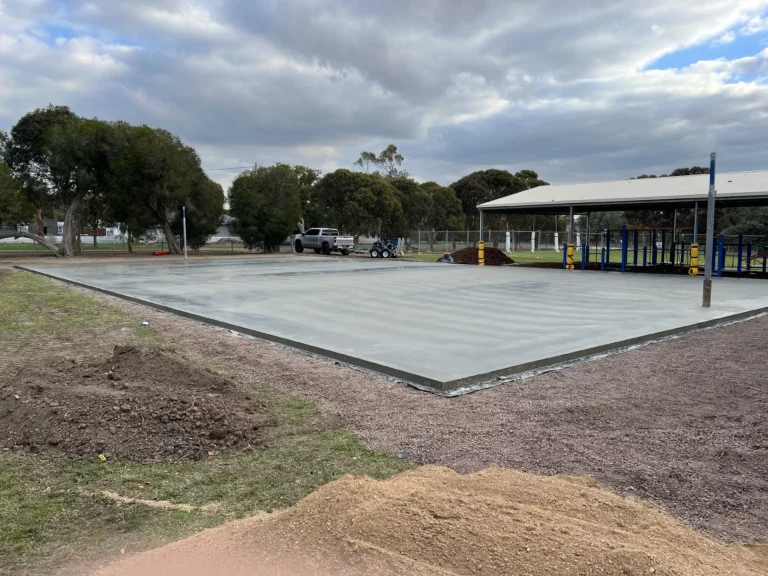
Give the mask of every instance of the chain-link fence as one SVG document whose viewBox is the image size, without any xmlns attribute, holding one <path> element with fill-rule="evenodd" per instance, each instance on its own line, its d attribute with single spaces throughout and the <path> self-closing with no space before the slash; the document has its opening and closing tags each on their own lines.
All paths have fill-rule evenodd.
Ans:
<svg viewBox="0 0 768 576">
<path fill-rule="evenodd" d="M 482 239 L 487 247 L 492 247 L 506 251 L 527 250 L 542 251 L 561 250 L 561 243 L 565 237 L 564 233 L 537 230 L 531 231 L 485 230 L 482 234 Z M 479 231 L 436 231 L 414 230 L 406 239 L 406 249 L 416 252 L 453 252 L 468 247 L 476 247 L 480 237 Z"/>
</svg>

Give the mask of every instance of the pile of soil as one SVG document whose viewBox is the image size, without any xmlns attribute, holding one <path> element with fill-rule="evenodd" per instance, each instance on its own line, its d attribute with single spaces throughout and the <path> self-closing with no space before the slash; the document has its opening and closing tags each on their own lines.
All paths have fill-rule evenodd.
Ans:
<svg viewBox="0 0 768 576">
<path fill-rule="evenodd" d="M 494 266 L 499 266 L 516 263 L 500 250 L 495 248 L 487 247 L 484 249 L 485 255 L 485 265 Z M 467 247 L 452 254 L 453 260 L 457 263 L 478 265 L 478 248 L 471 247 Z"/>
<path fill-rule="evenodd" d="M 569 574 L 616 575 L 755 576 L 766 573 L 768 562 L 763 549 L 723 545 L 700 535 L 651 505 L 621 497 L 597 486 L 591 478 L 545 477 L 494 467 L 465 477 L 445 468 L 424 467 L 379 483 L 369 478 L 347 477 L 318 489 L 290 510 L 235 522 L 135 557 L 97 572 L 97 576 L 245 574 L 318 576 L 355 575 L 397 576 L 502 575 L 552 576 Z"/>
<path fill-rule="evenodd" d="M 0 385 L 0 447 L 70 459 L 96 459 L 100 454 L 110 459 L 123 459 L 137 462 L 199 459 L 220 451 L 253 449 L 261 444 L 265 428 L 274 424 L 265 405 L 252 398 L 228 380 L 200 369 L 171 352 L 118 346 L 107 361 L 89 364 L 66 360 L 52 366 L 22 369 L 11 382 Z"/>
</svg>

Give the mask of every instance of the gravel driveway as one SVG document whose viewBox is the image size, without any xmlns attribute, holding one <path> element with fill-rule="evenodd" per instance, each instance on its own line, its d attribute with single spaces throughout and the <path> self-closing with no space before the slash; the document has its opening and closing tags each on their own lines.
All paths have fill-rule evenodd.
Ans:
<svg viewBox="0 0 768 576">
<path fill-rule="evenodd" d="M 88 293 L 148 322 L 165 337 L 193 353 L 215 359 L 246 379 L 266 382 L 287 393 L 316 403 L 325 410 L 342 416 L 372 448 L 404 453 L 414 462 L 442 464 L 463 472 L 474 471 L 492 463 L 545 474 L 591 474 L 618 492 L 654 501 L 693 526 L 724 541 L 768 542 L 768 388 L 768 317 L 761 318 L 699 333 L 450 400 L 262 342 L 247 339 L 182 318 L 97 293 Z"/>
</svg>

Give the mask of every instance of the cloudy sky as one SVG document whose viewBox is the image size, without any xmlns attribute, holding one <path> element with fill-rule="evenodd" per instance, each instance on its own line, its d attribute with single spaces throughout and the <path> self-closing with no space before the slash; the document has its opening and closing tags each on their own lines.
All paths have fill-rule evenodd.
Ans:
<svg viewBox="0 0 768 576">
<path fill-rule="evenodd" d="M 768 123 L 768 0 L 226 0 L 0 0 L 0 130 L 8 130 L 23 113 L 48 103 L 67 104 L 78 114 L 168 128 L 198 149 L 209 175 L 226 186 L 238 170 L 213 170 L 279 161 L 306 164 L 326 171 L 351 166 L 361 149 L 378 151 L 393 141 L 406 156 L 407 169 L 418 178 L 446 183 L 480 168 L 534 169 L 552 183 L 624 178 L 707 162 L 710 151 L 718 151 L 720 170 L 768 169 L 765 145 Z"/>
</svg>

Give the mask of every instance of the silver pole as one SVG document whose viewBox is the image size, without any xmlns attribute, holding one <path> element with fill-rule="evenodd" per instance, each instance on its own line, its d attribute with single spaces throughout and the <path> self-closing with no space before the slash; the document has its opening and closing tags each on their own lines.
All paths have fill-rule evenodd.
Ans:
<svg viewBox="0 0 768 576">
<path fill-rule="evenodd" d="M 712 278 L 712 257 L 714 253 L 714 231 L 715 209 L 716 196 L 715 181 L 716 159 L 716 153 L 711 153 L 710 170 L 710 181 L 708 193 L 707 212 L 706 242 L 705 265 L 705 275 L 703 287 L 703 292 L 702 307 L 711 307 Z"/>
<path fill-rule="evenodd" d="M 187 245 L 186 224 L 186 214 L 185 207 L 182 208 L 183 216 L 183 231 L 184 249 L 184 253 L 185 261 L 187 258 Z"/>
<path fill-rule="evenodd" d="M 479 241 L 482 241 L 483 239 L 484 217 L 484 214 L 482 210 L 480 210 L 479 213 Z"/>
<path fill-rule="evenodd" d="M 574 208 L 572 205 L 570 208 L 569 223 L 569 227 L 568 242 L 569 244 L 574 242 Z"/>
<path fill-rule="evenodd" d="M 589 211 L 587 214 L 587 225 L 586 229 L 587 231 L 586 240 L 587 250 L 589 250 L 590 242 L 591 227 L 590 222 L 590 217 L 591 213 Z"/>
</svg>

